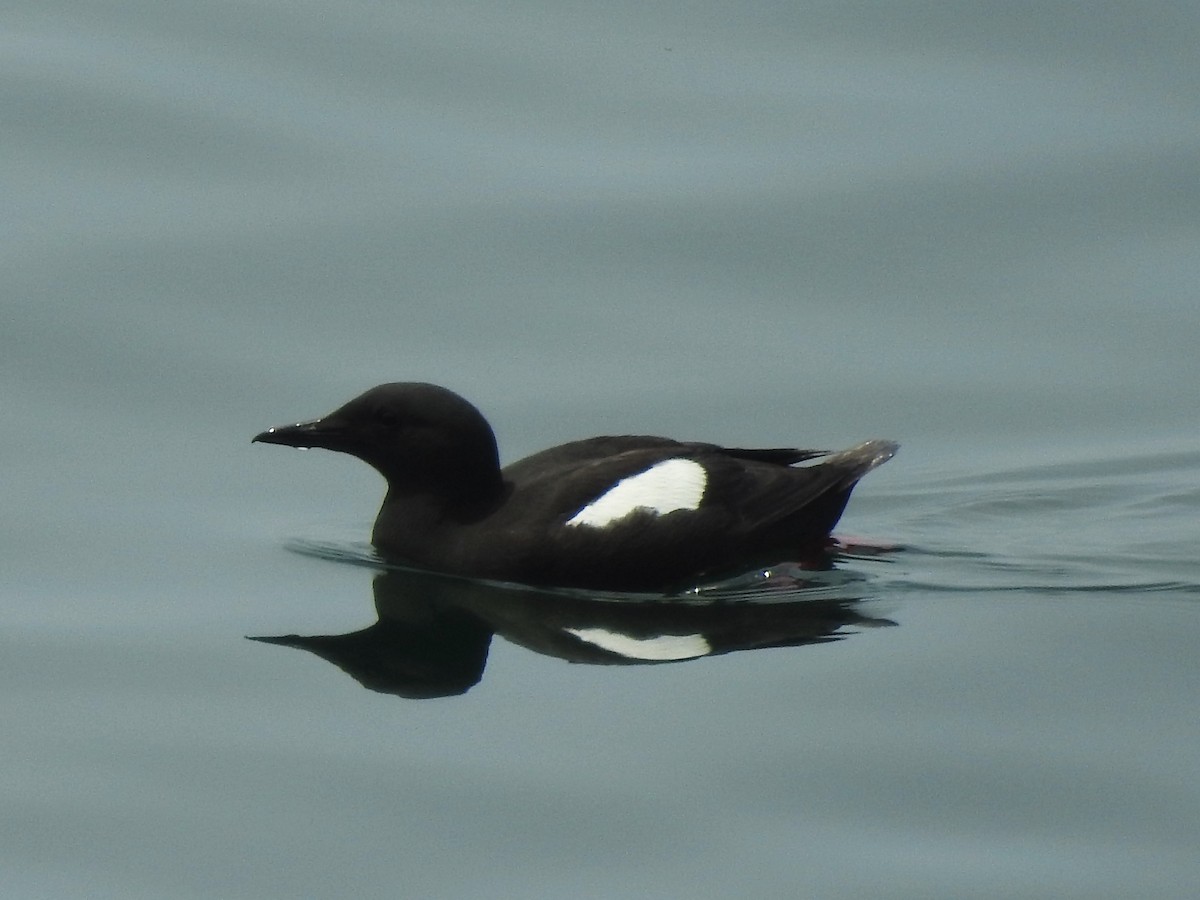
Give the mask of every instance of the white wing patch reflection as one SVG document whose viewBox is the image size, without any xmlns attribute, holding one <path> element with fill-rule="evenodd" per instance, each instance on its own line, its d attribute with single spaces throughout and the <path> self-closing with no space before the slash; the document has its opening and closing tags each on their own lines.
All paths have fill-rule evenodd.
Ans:
<svg viewBox="0 0 1200 900">
<path fill-rule="evenodd" d="M 712 649 L 706 638 L 701 634 L 679 635 L 660 635 L 648 638 L 640 638 L 600 628 L 568 628 L 564 630 L 590 644 L 626 658 L 650 661 L 664 661 L 690 659 L 708 655 Z"/>
</svg>

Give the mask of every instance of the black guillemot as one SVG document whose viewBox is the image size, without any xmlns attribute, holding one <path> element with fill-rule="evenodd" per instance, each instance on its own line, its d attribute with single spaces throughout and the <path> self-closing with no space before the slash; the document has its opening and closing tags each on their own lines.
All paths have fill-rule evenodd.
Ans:
<svg viewBox="0 0 1200 900">
<path fill-rule="evenodd" d="M 534 585 L 639 592 L 672 591 L 823 552 L 858 480 L 894 455 L 896 443 L 876 439 L 839 452 L 793 449 L 741 449 L 648 436 L 604 436 L 571 442 L 539 452 L 501 469 L 494 434 L 486 419 L 471 403 L 445 388 L 423 382 L 378 385 L 319 420 L 267 429 L 252 440 L 303 448 L 323 448 L 350 454 L 373 466 L 387 480 L 387 492 L 372 532 L 372 543 L 385 560 L 449 574 Z"/>
</svg>

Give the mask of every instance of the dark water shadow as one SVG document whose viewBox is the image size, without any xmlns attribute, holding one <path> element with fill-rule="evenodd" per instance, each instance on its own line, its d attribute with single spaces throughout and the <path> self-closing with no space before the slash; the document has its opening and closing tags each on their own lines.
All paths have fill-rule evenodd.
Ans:
<svg viewBox="0 0 1200 900">
<path fill-rule="evenodd" d="M 729 582 L 672 596 L 601 593 L 546 589 L 465 579 L 390 566 L 375 577 L 372 588 L 378 621 L 366 628 L 347 634 L 256 636 L 253 640 L 307 650 L 343 670 L 371 690 L 412 699 L 462 695 L 481 680 L 494 634 L 537 653 L 574 663 L 597 665 L 656 665 L 763 648 L 797 647 L 840 640 L 858 628 L 892 626 L 895 622 L 863 613 L 863 578 L 834 570 L 815 573 L 786 569 L 757 572 Z M 293 547 L 301 552 L 358 564 L 380 565 L 372 556 L 335 548 Z"/>
</svg>

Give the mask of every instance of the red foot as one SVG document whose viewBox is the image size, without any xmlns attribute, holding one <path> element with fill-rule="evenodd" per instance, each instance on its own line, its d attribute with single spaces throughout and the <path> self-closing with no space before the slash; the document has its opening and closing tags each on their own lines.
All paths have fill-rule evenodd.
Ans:
<svg viewBox="0 0 1200 900">
<path fill-rule="evenodd" d="M 881 555 L 897 552 L 903 549 L 902 544 L 876 541 L 866 538 L 851 536 L 832 536 L 830 540 L 829 549 L 834 552 L 849 553 L 849 554 L 870 556 Z"/>
</svg>

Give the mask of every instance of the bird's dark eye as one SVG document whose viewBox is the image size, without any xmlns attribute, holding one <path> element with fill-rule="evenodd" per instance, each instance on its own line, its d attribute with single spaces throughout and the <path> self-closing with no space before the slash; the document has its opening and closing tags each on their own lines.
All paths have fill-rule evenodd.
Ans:
<svg viewBox="0 0 1200 900">
<path fill-rule="evenodd" d="M 378 411 L 376 419 L 379 423 L 385 427 L 390 428 L 397 428 L 401 426 L 402 420 L 399 414 L 394 410 L 385 408 Z"/>
</svg>

